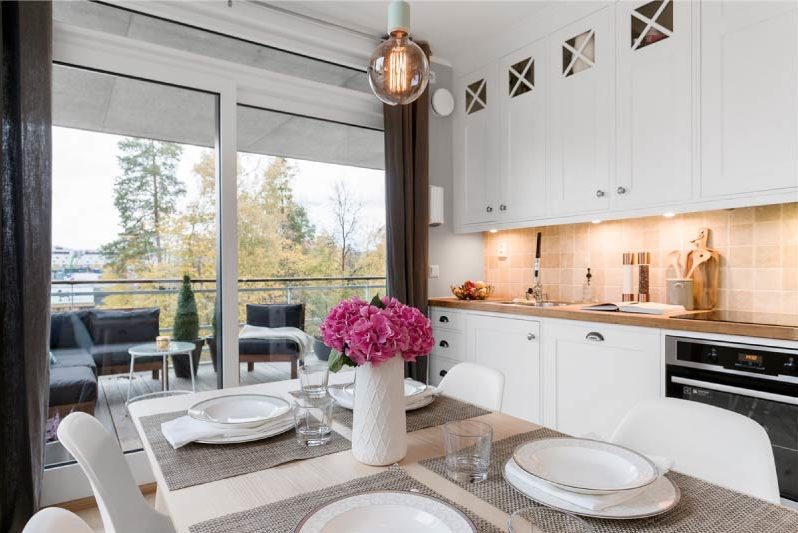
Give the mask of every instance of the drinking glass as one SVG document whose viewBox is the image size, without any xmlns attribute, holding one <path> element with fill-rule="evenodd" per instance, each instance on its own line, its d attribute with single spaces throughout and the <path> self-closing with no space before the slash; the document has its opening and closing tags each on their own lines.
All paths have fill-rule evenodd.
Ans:
<svg viewBox="0 0 798 533">
<path fill-rule="evenodd" d="M 294 399 L 293 410 L 297 440 L 301 445 L 314 446 L 328 443 L 332 437 L 332 416 L 334 401 L 330 396 L 318 397 L 310 397 L 305 396 Z"/>
<path fill-rule="evenodd" d="M 573 515 L 545 507 L 531 507 L 518 510 L 510 516 L 508 523 L 508 533 L 593 533 L 593 529 L 588 523 Z"/>
<path fill-rule="evenodd" d="M 317 363 L 315 364 L 307 364 L 300 366 L 298 370 L 302 391 L 305 396 L 317 398 L 322 397 L 327 395 L 327 390 L 329 371 L 329 366 L 325 363 Z"/>
<path fill-rule="evenodd" d="M 480 482 L 486 480 L 490 463 L 491 446 L 493 433 L 492 427 L 486 423 L 470 420 L 447 422 L 443 427 L 445 453 L 445 469 L 448 476 L 458 482 Z"/>
</svg>

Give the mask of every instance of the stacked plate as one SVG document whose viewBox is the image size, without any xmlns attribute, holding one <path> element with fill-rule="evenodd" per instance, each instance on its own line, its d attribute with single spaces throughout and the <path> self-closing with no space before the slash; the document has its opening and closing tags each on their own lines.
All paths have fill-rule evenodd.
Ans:
<svg viewBox="0 0 798 533">
<path fill-rule="evenodd" d="M 520 446 L 504 467 L 505 478 L 511 485 L 531 499 L 553 508 L 575 514 L 600 518 L 619 519 L 633 519 L 657 515 L 672 509 L 680 499 L 679 490 L 650 459 L 632 450 L 610 443 L 587 439 L 564 438 L 534 440 Z"/>
<path fill-rule="evenodd" d="M 437 389 L 420 382 L 407 378 L 404 382 L 404 392 L 407 410 L 414 410 L 428 405 L 432 403 L 438 393 Z M 328 392 L 338 404 L 347 409 L 353 410 L 355 389 L 355 383 L 350 383 L 345 385 L 335 385 L 328 387 Z"/>
<path fill-rule="evenodd" d="M 188 410 L 188 416 L 197 421 L 203 422 L 220 430 L 219 435 L 196 441 L 207 444 L 225 444 L 247 442 L 263 439 L 288 431 L 294 427 L 294 419 L 288 402 L 281 398 L 272 396 L 255 394 L 242 394 L 216 397 L 197 403 Z"/>
</svg>

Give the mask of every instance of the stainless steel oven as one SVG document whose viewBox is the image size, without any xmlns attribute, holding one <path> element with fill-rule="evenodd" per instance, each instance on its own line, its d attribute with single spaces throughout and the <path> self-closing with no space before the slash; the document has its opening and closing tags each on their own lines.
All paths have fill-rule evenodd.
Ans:
<svg viewBox="0 0 798 533">
<path fill-rule="evenodd" d="M 764 427 L 772 443 L 782 498 L 796 502 L 798 498 L 798 350 L 769 346 L 731 343 L 667 335 L 665 344 L 666 354 L 666 396 L 699 402 L 730 410 L 748 416 Z"/>
</svg>

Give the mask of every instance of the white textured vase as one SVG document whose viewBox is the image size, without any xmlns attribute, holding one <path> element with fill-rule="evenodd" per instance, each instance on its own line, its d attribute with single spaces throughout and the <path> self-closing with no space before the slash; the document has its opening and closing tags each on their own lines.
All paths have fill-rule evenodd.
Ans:
<svg viewBox="0 0 798 533">
<path fill-rule="evenodd" d="M 352 452 L 355 459 L 366 464 L 378 466 L 393 464 L 405 457 L 407 451 L 404 390 L 404 361 L 402 357 L 396 356 L 374 367 L 370 362 L 356 368 L 352 438 Z"/>
</svg>

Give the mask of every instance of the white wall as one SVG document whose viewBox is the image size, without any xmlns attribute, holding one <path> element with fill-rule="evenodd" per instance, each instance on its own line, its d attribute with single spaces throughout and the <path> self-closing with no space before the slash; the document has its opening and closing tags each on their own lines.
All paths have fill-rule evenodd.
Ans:
<svg viewBox="0 0 798 533">
<path fill-rule="evenodd" d="M 436 116 L 431 112 L 430 121 L 430 140 L 429 173 L 430 185 L 443 186 L 445 199 L 444 216 L 444 225 L 429 228 L 429 265 L 440 265 L 440 278 L 430 278 L 428 288 L 430 297 L 451 296 L 450 285 L 459 284 L 468 279 L 479 280 L 484 276 L 483 253 L 483 239 L 481 233 L 456 235 L 453 231 L 453 189 L 452 116 L 444 118 Z M 453 74 L 451 68 L 433 64 L 432 69 L 435 73 L 436 83 L 429 86 L 430 91 L 443 87 L 453 90 Z"/>
</svg>

